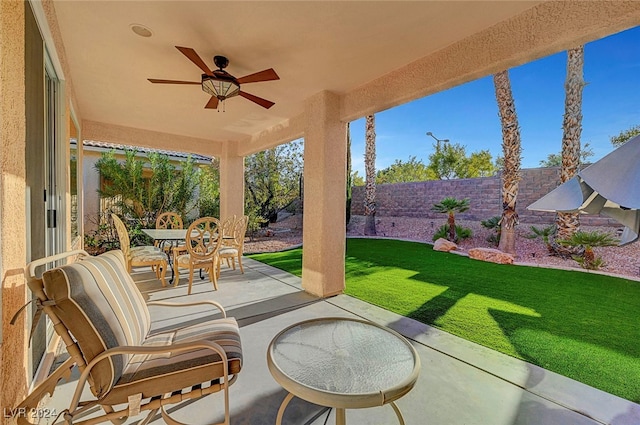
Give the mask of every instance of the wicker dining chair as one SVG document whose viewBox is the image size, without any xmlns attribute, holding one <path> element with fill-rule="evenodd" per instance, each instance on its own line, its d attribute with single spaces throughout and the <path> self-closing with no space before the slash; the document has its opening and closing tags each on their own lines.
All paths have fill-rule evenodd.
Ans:
<svg viewBox="0 0 640 425">
<path fill-rule="evenodd" d="M 219 260 L 219 251 L 222 239 L 222 231 L 220 221 L 212 217 L 203 217 L 193 222 L 189 227 L 186 233 L 186 245 L 187 253 L 177 256 L 174 263 L 178 268 L 185 268 L 189 269 L 189 277 L 188 294 L 191 294 L 195 269 L 196 270 L 204 269 L 208 274 L 216 291 L 218 289 L 217 280 L 217 271 Z"/>
<path fill-rule="evenodd" d="M 184 227 L 183 220 L 179 214 L 172 212 L 166 212 L 159 215 L 156 220 L 156 229 L 183 229 Z M 186 248 L 180 243 L 171 244 L 165 245 L 164 242 L 156 240 L 153 245 L 160 248 L 165 252 L 171 255 L 174 260 L 179 255 L 186 253 Z"/>
<path fill-rule="evenodd" d="M 167 255 L 158 248 L 153 246 L 147 246 L 131 247 L 129 235 L 125 225 L 122 221 L 116 214 L 111 214 L 120 243 L 120 247 L 124 254 L 126 261 L 128 271 L 131 272 L 132 267 L 151 266 L 152 270 L 156 273 L 156 277 L 161 280 L 162 286 L 166 286 Z"/>
<path fill-rule="evenodd" d="M 223 245 L 220 249 L 220 264 L 224 258 L 230 267 L 235 271 L 235 262 L 237 260 L 241 273 L 244 273 L 242 262 L 243 248 L 249 217 L 246 215 L 235 220 L 233 224 L 232 231 L 230 232 L 231 238 L 229 239 L 223 239 Z"/>
</svg>

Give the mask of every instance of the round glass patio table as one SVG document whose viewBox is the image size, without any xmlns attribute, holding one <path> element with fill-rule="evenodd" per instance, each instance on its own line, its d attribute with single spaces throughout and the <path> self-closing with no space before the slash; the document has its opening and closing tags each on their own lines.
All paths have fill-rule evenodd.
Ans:
<svg viewBox="0 0 640 425">
<path fill-rule="evenodd" d="M 391 404 L 400 423 L 404 425 L 404 419 L 395 401 L 410 391 L 414 386 L 420 372 L 420 360 L 414 347 L 397 332 L 371 322 L 348 318 L 321 318 L 301 322 L 288 327 L 274 337 L 267 350 L 267 359 L 269 370 L 276 381 L 289 392 L 281 404 L 275 425 L 280 425 L 286 407 L 294 396 L 322 406 L 336 408 L 336 425 L 345 425 L 345 409 L 364 408 Z"/>
</svg>

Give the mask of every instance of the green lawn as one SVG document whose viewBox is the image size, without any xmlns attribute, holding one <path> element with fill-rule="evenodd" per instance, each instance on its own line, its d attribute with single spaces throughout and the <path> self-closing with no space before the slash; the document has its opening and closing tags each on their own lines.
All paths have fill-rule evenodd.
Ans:
<svg viewBox="0 0 640 425">
<path fill-rule="evenodd" d="M 531 267 L 499 265 L 472 260 L 462 256 L 433 251 L 430 245 L 401 241 L 370 239 L 348 239 L 346 263 L 346 293 L 389 310 L 434 326 L 469 340 L 532 363 L 635 402 L 640 402 L 640 282 L 588 273 Z M 302 249 L 277 253 L 252 255 L 253 258 L 300 276 Z"/>
</svg>

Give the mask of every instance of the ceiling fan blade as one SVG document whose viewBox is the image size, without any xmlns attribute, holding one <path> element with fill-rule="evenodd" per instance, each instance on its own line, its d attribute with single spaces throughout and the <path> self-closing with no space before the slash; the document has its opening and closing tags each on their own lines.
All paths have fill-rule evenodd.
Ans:
<svg viewBox="0 0 640 425">
<path fill-rule="evenodd" d="M 196 65 L 207 75 L 213 75 L 212 72 L 205 63 L 195 51 L 194 49 L 186 47 L 174 46 L 182 53 Z"/>
<path fill-rule="evenodd" d="M 219 102 L 218 98 L 214 96 L 213 95 L 205 106 L 205 108 L 210 109 L 217 109 Z"/>
<path fill-rule="evenodd" d="M 274 105 L 275 103 L 267 100 L 248 93 L 241 91 L 239 91 L 239 95 L 267 109 L 268 109 Z"/>
<path fill-rule="evenodd" d="M 201 85 L 201 82 L 180 81 L 176 80 L 155 79 L 148 79 L 151 83 L 172 84 L 178 84 L 197 85 Z"/>
<path fill-rule="evenodd" d="M 280 79 L 276 72 L 271 68 L 266 70 L 265 70 L 252 74 L 242 77 L 237 80 L 239 84 L 251 83 L 256 82 L 276 80 Z"/>
</svg>

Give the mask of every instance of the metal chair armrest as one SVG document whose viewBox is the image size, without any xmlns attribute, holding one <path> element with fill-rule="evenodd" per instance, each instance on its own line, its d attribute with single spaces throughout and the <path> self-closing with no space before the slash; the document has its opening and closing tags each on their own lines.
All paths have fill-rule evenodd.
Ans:
<svg viewBox="0 0 640 425">
<path fill-rule="evenodd" d="M 156 301 L 148 302 L 146 306 L 155 306 L 178 307 L 184 307 L 200 305 L 207 304 L 211 305 L 217 308 L 221 312 L 223 317 L 225 318 L 227 317 L 226 312 L 221 304 L 214 301 L 208 300 L 197 301 L 180 303 L 172 302 L 160 301 Z"/>
<path fill-rule="evenodd" d="M 225 351 L 220 345 L 212 341 L 201 340 L 191 342 L 174 344 L 163 346 L 124 346 L 116 347 L 106 350 L 97 356 L 90 362 L 82 373 L 78 381 L 69 409 L 69 413 L 73 415 L 78 407 L 82 391 L 93 367 L 103 359 L 117 355 L 126 354 L 154 354 L 168 352 L 179 352 L 191 350 L 195 348 L 200 348 L 209 349 L 220 355 L 223 366 L 223 375 L 225 383 L 229 383 L 228 372 L 228 359 Z"/>
<path fill-rule="evenodd" d="M 77 255 L 84 256 L 91 256 L 84 250 L 73 250 L 35 260 L 29 263 L 26 268 L 27 270 L 27 276 L 30 278 L 35 278 L 35 269 L 39 266 L 43 265 L 63 259 L 69 257 Z"/>
</svg>

